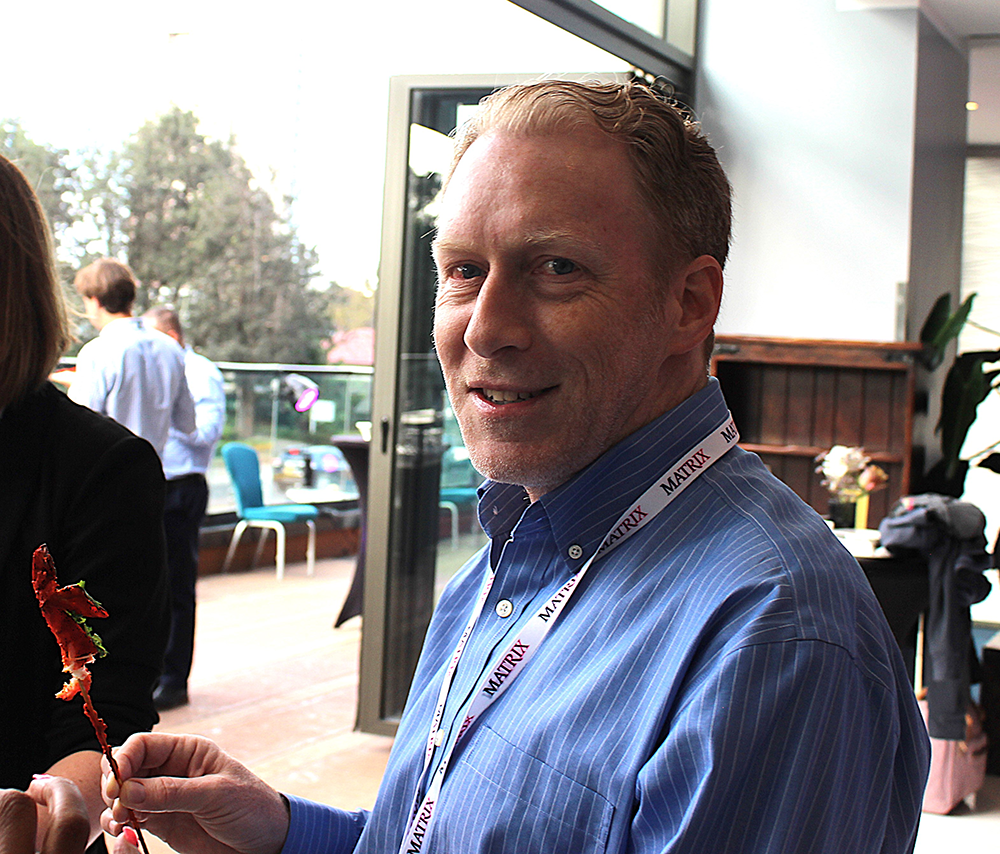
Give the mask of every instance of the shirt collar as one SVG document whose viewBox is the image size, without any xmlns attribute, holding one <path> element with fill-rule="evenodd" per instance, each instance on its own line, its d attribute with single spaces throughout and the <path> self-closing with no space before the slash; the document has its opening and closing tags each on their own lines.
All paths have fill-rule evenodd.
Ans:
<svg viewBox="0 0 1000 854">
<path fill-rule="evenodd" d="M 718 381 L 710 377 L 708 385 L 662 416 L 624 439 L 564 484 L 531 504 L 523 487 L 486 481 L 480 489 L 479 520 L 490 537 L 507 536 L 517 523 L 533 525 L 536 517 L 542 513 L 551 529 L 557 549 L 574 571 L 594 553 L 613 524 L 635 499 L 697 442 L 726 419 L 728 412 Z"/>
<path fill-rule="evenodd" d="M 112 320 L 107 323 L 100 332 L 99 335 L 114 335 L 124 331 L 130 326 L 140 329 L 145 328 L 141 317 L 132 316 L 126 317 L 119 317 Z"/>
</svg>

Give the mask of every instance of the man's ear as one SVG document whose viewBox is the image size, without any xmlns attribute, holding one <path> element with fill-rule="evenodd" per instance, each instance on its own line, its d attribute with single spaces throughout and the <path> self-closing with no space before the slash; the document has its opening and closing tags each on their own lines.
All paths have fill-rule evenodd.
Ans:
<svg viewBox="0 0 1000 854">
<path fill-rule="evenodd" d="M 676 275 L 674 282 L 674 294 L 679 312 L 674 334 L 678 345 L 678 352 L 686 352 L 699 346 L 711 332 L 714 327 L 721 305 L 723 285 L 723 274 L 721 266 L 715 258 L 709 255 L 702 255 L 685 265 Z"/>
</svg>

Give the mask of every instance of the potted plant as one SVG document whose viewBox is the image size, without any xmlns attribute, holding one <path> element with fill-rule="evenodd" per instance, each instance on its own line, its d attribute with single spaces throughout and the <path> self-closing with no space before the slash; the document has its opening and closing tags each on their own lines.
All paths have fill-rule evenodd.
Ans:
<svg viewBox="0 0 1000 854">
<path fill-rule="evenodd" d="M 941 436 L 941 459 L 924 473 L 917 492 L 930 492 L 957 497 L 961 497 L 970 460 L 980 458 L 977 465 L 1000 473 L 1000 454 L 995 450 L 1000 444 L 1000 439 L 967 459 L 962 459 L 961 452 L 969 430 L 975 420 L 978 407 L 990 393 L 1000 388 L 1000 370 L 986 368 L 993 363 L 1000 362 L 1000 350 L 964 352 L 956 357 L 947 373 L 942 392 L 940 416 L 934 432 Z M 920 339 L 925 348 L 917 359 L 929 371 L 934 371 L 943 363 L 948 345 L 956 338 L 968 320 L 976 294 L 972 293 L 952 314 L 950 295 L 944 294 L 936 302 L 922 328 Z"/>
</svg>

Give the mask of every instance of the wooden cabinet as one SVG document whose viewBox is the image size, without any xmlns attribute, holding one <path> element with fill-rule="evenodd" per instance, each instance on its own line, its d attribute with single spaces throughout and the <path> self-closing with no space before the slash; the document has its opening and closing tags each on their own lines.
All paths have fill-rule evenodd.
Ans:
<svg viewBox="0 0 1000 854">
<path fill-rule="evenodd" d="M 876 527 L 893 503 L 909 491 L 914 391 L 914 356 L 920 349 L 920 344 L 764 338 L 739 336 L 718 336 L 712 360 L 712 372 L 719 380 L 741 435 L 741 446 L 758 454 L 771 471 L 821 514 L 828 512 L 828 495 L 816 470 L 815 458 L 836 444 L 861 447 L 888 473 L 888 487 L 871 494 L 869 527 Z"/>
</svg>

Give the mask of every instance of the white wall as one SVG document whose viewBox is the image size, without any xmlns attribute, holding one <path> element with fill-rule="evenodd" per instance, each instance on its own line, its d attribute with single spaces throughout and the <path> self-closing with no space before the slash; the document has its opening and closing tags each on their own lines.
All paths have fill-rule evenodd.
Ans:
<svg viewBox="0 0 1000 854">
<path fill-rule="evenodd" d="M 727 289 L 719 333 L 794 337 L 895 340 L 898 283 L 908 280 L 920 13 L 914 10 L 837 12 L 833 0 L 705 0 L 696 95 L 699 117 L 719 151 L 735 189 L 735 238 L 727 274 Z"/>
</svg>

